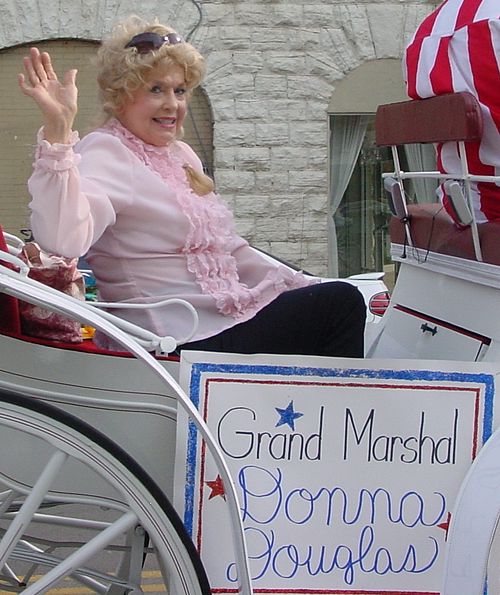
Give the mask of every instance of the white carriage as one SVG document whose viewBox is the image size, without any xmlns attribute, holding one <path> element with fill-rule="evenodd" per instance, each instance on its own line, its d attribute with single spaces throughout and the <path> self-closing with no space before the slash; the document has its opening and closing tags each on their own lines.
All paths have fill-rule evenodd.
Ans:
<svg viewBox="0 0 500 595">
<path fill-rule="evenodd" d="M 0 590 L 34 595 L 56 587 L 70 594 L 73 581 L 91 592 L 118 595 L 168 591 L 177 595 L 210 594 L 210 586 L 197 552 L 170 502 L 172 497 L 177 407 L 183 407 L 197 424 L 219 466 L 231 506 L 234 542 L 241 592 L 250 595 L 252 589 L 237 499 L 224 459 L 201 417 L 177 383 L 179 359 L 160 355 L 161 347 L 172 343 L 99 312 L 92 304 L 79 302 L 27 279 L 25 269 L 13 270 L 15 246 L 4 247 L 0 279 Z M 471 179 L 464 156 L 462 171 L 453 176 L 465 190 L 465 198 L 457 191 L 456 206 L 467 228 L 458 232 L 438 205 L 406 205 L 404 184 L 414 173 L 401 171 L 396 146 L 406 143 L 477 139 L 481 132 L 480 114 L 474 99 L 465 93 L 422 101 L 382 106 L 377 116 L 378 143 L 392 146 L 396 169 L 385 178 L 394 214 L 392 225 L 392 254 L 400 269 L 388 311 L 379 323 L 370 322 L 366 357 L 433 359 L 497 362 L 500 358 L 500 324 L 494 313 L 500 288 L 500 255 L 496 236 L 500 223 L 476 224 L 467 206 L 467 188 Z M 25 300 L 70 315 L 112 337 L 124 350 L 105 352 L 86 342 L 82 345 L 59 344 L 24 336 L 18 324 L 18 300 Z M 443 589 L 446 595 L 471 594 L 482 591 L 482 573 L 472 572 L 466 590 L 460 591 L 452 576 Z M 491 512 L 490 533 L 475 535 L 476 566 L 489 546 L 498 512 Z M 477 458 L 489 456 L 496 470 L 500 464 L 493 455 L 497 439 L 493 437 Z M 465 554 L 450 545 L 450 565 L 459 564 Z M 416 174 L 442 178 L 436 171 Z M 471 497 L 465 483 L 462 498 Z"/>
</svg>

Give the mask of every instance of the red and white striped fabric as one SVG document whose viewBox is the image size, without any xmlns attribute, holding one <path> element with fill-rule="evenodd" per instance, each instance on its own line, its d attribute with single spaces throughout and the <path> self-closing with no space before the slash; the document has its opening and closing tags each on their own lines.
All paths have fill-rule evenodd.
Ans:
<svg viewBox="0 0 500 595">
<path fill-rule="evenodd" d="M 422 22 L 406 49 L 403 62 L 408 94 L 413 99 L 425 98 L 446 93 L 468 91 L 475 95 L 480 103 L 484 121 L 484 134 L 481 142 L 468 143 L 467 152 L 470 171 L 478 175 L 500 175 L 500 0 L 446 0 Z M 474 184 L 473 193 L 474 209 L 478 222 L 500 218 L 500 185 L 489 183 Z M 438 146 L 438 167 L 442 172 L 451 173 L 460 171 L 457 143 L 445 143 Z"/>
</svg>

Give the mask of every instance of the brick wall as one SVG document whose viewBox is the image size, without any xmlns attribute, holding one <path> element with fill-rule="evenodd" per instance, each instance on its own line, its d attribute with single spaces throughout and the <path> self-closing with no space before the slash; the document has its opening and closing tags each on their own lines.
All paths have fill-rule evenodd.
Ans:
<svg viewBox="0 0 500 595">
<path fill-rule="evenodd" d="M 1 0 L 0 49 L 41 40 L 67 39 L 98 40 L 116 19 L 135 12 L 145 16 L 155 15 L 185 34 L 192 32 L 191 40 L 208 59 L 208 74 L 204 87 L 213 115 L 215 177 L 218 190 L 234 209 L 239 231 L 255 244 L 318 274 L 325 274 L 328 267 L 327 232 L 328 159 L 327 150 L 328 123 L 327 108 L 336 86 L 348 73 L 367 61 L 383 58 L 399 58 L 406 39 L 436 3 L 422 0 L 294 0 L 286 2 L 279 0 L 244 1 L 240 0 L 198 1 L 204 17 L 197 28 L 199 13 L 195 3 L 189 0 L 154 1 L 100 0 L 53 2 L 49 0 Z M 10 72 L 7 85 L 2 72 L 2 142 L 14 148 L 10 154 L 2 153 L 0 171 L 16 167 L 15 146 L 33 142 L 31 138 L 16 138 L 16 129 L 9 125 L 9 101 L 16 107 L 22 103 Z M 25 209 L 25 191 L 21 186 L 2 196 L 1 213 Z M 26 118 L 34 117 L 27 106 Z"/>
</svg>

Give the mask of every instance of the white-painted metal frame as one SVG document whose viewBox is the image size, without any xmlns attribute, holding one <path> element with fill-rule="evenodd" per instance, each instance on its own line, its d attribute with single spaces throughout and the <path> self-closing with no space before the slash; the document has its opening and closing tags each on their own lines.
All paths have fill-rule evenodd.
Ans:
<svg viewBox="0 0 500 595">
<path fill-rule="evenodd" d="M 236 489 L 223 455 L 202 417 L 174 378 L 140 344 L 136 336 L 132 338 L 127 332 L 131 327 L 135 335 L 141 336 L 142 329 L 133 325 L 118 323 L 112 315 L 98 311 L 87 303 L 62 294 L 7 268 L 0 265 L 0 290 L 19 299 L 47 308 L 64 315 L 74 317 L 106 334 L 145 363 L 150 372 L 155 374 L 164 382 L 166 387 L 174 392 L 180 405 L 196 425 L 216 463 L 224 484 L 231 519 L 232 533 L 240 583 L 240 592 L 244 595 L 251 595 L 252 589 L 246 545 Z M 152 333 L 147 333 L 150 342 Z M 157 339 L 153 335 L 153 341 Z"/>
</svg>

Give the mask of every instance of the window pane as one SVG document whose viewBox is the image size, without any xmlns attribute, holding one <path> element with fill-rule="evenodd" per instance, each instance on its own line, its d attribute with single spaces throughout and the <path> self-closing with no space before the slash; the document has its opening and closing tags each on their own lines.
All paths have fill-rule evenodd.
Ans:
<svg viewBox="0 0 500 595">
<path fill-rule="evenodd" d="M 376 147 L 374 141 L 374 118 L 371 118 L 360 153 L 349 184 L 334 218 L 338 240 L 339 276 L 346 276 L 366 272 L 381 271 L 391 262 L 389 254 L 390 244 L 388 229 L 390 214 L 382 183 L 382 171 L 392 171 L 392 161 L 389 149 Z"/>
</svg>

